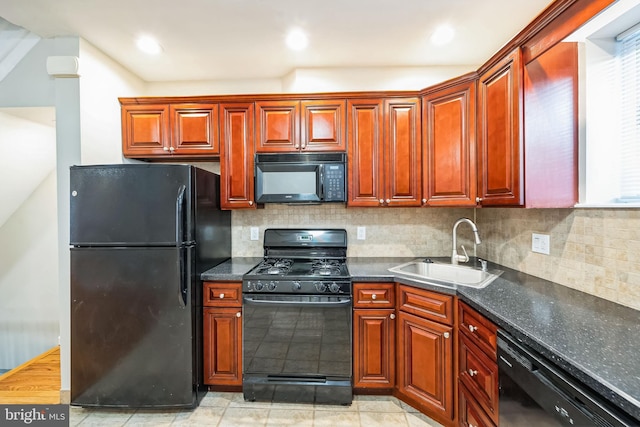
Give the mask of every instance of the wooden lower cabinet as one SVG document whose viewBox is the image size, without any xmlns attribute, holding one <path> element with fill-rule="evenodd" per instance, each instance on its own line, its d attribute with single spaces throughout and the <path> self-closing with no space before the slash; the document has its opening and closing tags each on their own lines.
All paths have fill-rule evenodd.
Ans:
<svg viewBox="0 0 640 427">
<path fill-rule="evenodd" d="M 406 401 L 422 411 L 428 416 L 445 425 L 452 425 L 454 418 L 453 327 L 419 317 L 399 310 L 398 315 L 397 361 L 397 392 L 400 398 Z"/>
<path fill-rule="evenodd" d="M 473 397 L 472 393 L 468 391 L 462 384 L 459 389 L 459 414 L 460 426 L 465 427 L 494 427 L 495 425 L 487 416 Z"/>
<path fill-rule="evenodd" d="M 395 383 L 395 309 L 355 309 L 354 314 L 354 344 L 353 348 L 354 366 L 354 387 L 361 391 L 386 389 L 391 390 Z"/>
<path fill-rule="evenodd" d="M 242 387 L 242 310 L 239 299 L 241 283 L 225 283 L 205 282 L 205 306 L 203 310 L 203 360 L 204 384 L 213 386 L 236 387 Z"/>
</svg>

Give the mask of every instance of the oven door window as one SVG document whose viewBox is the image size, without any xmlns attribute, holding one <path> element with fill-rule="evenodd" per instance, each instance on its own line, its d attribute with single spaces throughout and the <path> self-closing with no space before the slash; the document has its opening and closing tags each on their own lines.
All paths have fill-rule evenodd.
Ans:
<svg viewBox="0 0 640 427">
<path fill-rule="evenodd" d="M 291 297 L 285 302 L 279 301 L 287 296 L 253 296 L 244 300 L 243 336 L 244 374 L 306 376 L 351 377 L 351 301 L 337 297 L 319 296 L 307 297 L 301 296 Z"/>
</svg>

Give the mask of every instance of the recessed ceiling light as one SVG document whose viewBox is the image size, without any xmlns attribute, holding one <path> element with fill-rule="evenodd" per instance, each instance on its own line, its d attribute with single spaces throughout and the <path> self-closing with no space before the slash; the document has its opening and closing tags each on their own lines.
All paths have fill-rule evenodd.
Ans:
<svg viewBox="0 0 640 427">
<path fill-rule="evenodd" d="M 153 55 L 156 55 L 162 52 L 162 48 L 158 42 L 153 38 L 149 36 L 142 36 L 137 39 L 136 44 L 138 48 L 145 53 Z"/>
<path fill-rule="evenodd" d="M 308 43 L 308 39 L 306 34 L 301 30 L 296 28 L 291 30 L 288 34 L 286 38 L 286 43 L 289 48 L 293 50 L 299 51 L 303 50 L 307 47 Z"/>
<path fill-rule="evenodd" d="M 432 35 L 430 39 L 432 44 L 439 46 L 445 45 L 453 40 L 455 33 L 454 28 L 448 24 L 442 24 L 436 28 Z"/>
</svg>

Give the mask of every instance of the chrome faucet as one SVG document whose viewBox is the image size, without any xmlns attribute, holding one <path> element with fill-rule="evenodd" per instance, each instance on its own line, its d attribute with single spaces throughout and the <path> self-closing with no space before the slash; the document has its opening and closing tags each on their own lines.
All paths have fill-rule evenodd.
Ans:
<svg viewBox="0 0 640 427">
<path fill-rule="evenodd" d="M 459 255 L 457 252 L 457 237 L 456 232 L 459 225 L 464 222 L 468 223 L 471 227 L 474 234 L 475 242 L 476 245 L 481 243 L 481 240 L 479 236 L 477 227 L 474 222 L 467 218 L 461 218 L 454 223 L 452 234 L 452 241 L 453 247 L 451 259 L 452 264 L 456 265 L 460 262 L 469 262 L 469 257 L 463 245 L 461 247 L 465 255 Z"/>
</svg>

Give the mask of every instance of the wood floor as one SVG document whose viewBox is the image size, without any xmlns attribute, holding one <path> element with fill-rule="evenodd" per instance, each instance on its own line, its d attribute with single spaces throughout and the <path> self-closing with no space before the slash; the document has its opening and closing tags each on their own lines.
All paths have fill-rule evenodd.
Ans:
<svg viewBox="0 0 640 427">
<path fill-rule="evenodd" d="M 60 376 L 60 350 L 58 346 L 23 364 L 5 373 L 0 376 L 0 404 L 59 404 L 61 383 Z"/>
</svg>

